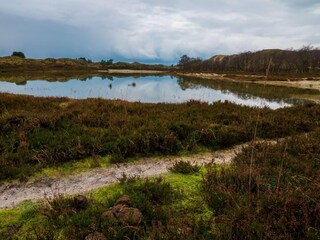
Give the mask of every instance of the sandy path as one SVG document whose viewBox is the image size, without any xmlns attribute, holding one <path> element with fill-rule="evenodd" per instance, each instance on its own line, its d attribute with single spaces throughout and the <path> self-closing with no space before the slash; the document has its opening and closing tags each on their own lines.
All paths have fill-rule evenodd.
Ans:
<svg viewBox="0 0 320 240">
<path fill-rule="evenodd" d="M 168 168 L 172 166 L 174 162 L 181 160 L 197 163 L 198 165 L 209 163 L 213 161 L 218 164 L 231 162 L 238 152 L 239 153 L 247 144 L 241 144 L 230 149 L 217 151 L 213 153 L 206 153 L 183 157 L 168 157 L 146 158 L 136 162 L 128 164 L 116 164 L 104 169 L 97 169 L 80 174 L 56 179 L 46 178 L 30 183 L 8 184 L 0 186 L 0 209 L 11 208 L 25 200 L 36 200 L 46 197 L 50 197 L 57 193 L 65 195 L 87 192 L 115 182 L 125 174 L 128 176 L 139 176 L 143 178 L 155 176 L 168 172 Z"/>
</svg>

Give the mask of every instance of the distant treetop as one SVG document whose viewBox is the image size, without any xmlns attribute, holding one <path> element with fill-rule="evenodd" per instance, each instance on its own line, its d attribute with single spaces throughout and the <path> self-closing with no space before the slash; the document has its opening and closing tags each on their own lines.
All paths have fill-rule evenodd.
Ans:
<svg viewBox="0 0 320 240">
<path fill-rule="evenodd" d="M 15 57 L 25 58 L 25 54 L 22 52 L 20 52 L 14 51 L 11 56 L 17 56 Z"/>
<path fill-rule="evenodd" d="M 87 59 L 84 57 L 79 57 L 78 60 L 82 60 L 88 63 L 92 63 L 92 61 L 93 60 Z"/>
</svg>

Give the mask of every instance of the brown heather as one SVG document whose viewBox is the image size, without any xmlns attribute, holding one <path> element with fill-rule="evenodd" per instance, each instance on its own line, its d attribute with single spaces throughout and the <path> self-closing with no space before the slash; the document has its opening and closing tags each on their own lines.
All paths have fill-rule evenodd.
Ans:
<svg viewBox="0 0 320 240">
<path fill-rule="evenodd" d="M 214 149 L 226 148 L 239 143 L 250 141 L 255 128 L 257 112 L 260 111 L 260 115 L 257 132 L 257 138 L 277 138 L 311 131 L 319 126 L 320 114 L 320 109 L 319 105 L 312 104 L 276 110 L 251 108 L 230 103 L 216 103 L 211 105 L 194 101 L 182 104 L 150 104 L 96 99 L 80 100 L 73 100 L 62 98 L 39 98 L 27 96 L 0 94 L 0 180 L 25 177 L 43 167 L 60 164 L 69 161 L 76 161 L 87 157 L 101 155 L 111 155 L 113 162 L 126 161 L 128 158 L 159 154 L 176 154 L 183 151 L 190 152 L 205 148 Z"/>
</svg>

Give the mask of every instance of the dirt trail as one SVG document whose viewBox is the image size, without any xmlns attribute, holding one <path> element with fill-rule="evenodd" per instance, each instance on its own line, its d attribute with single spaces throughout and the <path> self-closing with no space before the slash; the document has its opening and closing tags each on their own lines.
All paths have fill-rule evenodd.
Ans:
<svg viewBox="0 0 320 240">
<path fill-rule="evenodd" d="M 192 162 L 199 164 L 199 165 L 214 162 L 218 164 L 231 162 L 234 158 L 247 144 L 242 144 L 227 150 L 222 150 L 211 153 L 206 153 L 183 157 L 169 157 L 147 158 L 141 160 L 133 163 L 116 164 L 104 169 L 97 169 L 80 174 L 56 179 L 44 178 L 32 183 L 6 184 L 0 186 L 0 209 L 10 208 L 14 207 L 25 200 L 35 200 L 47 197 L 51 197 L 57 193 L 65 195 L 87 192 L 115 182 L 125 174 L 128 176 L 139 176 L 143 178 L 155 176 L 168 172 L 173 163 L 180 160 Z M 267 141 L 271 143 L 276 141 Z"/>
</svg>

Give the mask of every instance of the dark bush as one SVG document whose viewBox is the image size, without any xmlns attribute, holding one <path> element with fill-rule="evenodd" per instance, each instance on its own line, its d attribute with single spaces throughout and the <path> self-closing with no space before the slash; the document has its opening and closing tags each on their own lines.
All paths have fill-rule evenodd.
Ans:
<svg viewBox="0 0 320 240">
<path fill-rule="evenodd" d="M 200 171 L 200 166 L 193 164 L 189 162 L 183 161 L 178 161 L 177 163 L 176 161 L 170 169 L 171 172 L 185 174 L 192 174 Z"/>
<path fill-rule="evenodd" d="M 169 210 L 167 206 L 180 199 L 182 194 L 176 190 L 167 182 L 163 178 L 159 177 L 154 179 L 148 179 L 144 180 L 130 181 L 124 186 L 125 192 L 130 198 L 134 206 L 141 210 L 144 217 L 144 221 L 148 222 L 152 220 L 165 221 L 172 215 L 171 210 Z"/>
<path fill-rule="evenodd" d="M 25 56 L 23 52 L 18 52 L 14 51 L 11 56 L 17 56 L 15 57 L 25 58 Z"/>
</svg>

